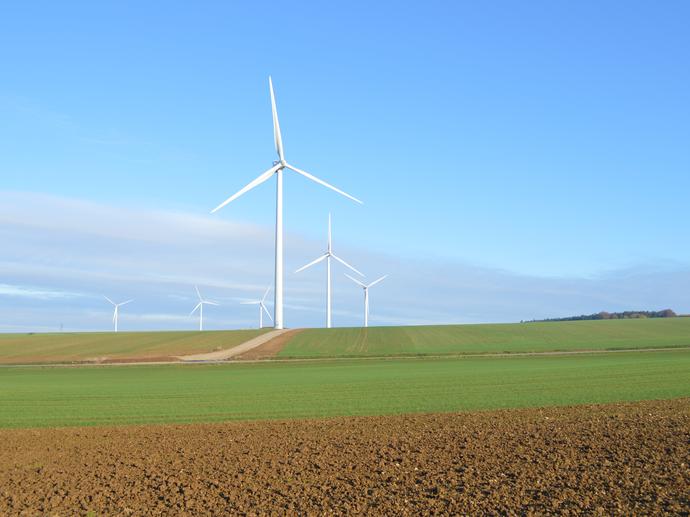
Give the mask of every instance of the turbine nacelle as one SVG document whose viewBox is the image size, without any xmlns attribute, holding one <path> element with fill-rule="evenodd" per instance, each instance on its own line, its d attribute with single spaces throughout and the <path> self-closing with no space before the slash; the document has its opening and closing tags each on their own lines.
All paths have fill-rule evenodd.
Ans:
<svg viewBox="0 0 690 517">
<path fill-rule="evenodd" d="M 354 278 L 349 275 L 345 274 L 346 278 L 347 277 L 365 290 L 367 290 L 375 285 L 376 285 L 384 280 L 389 276 L 387 275 L 386 275 L 367 285 Z"/>
<path fill-rule="evenodd" d="M 328 234 L 327 251 L 317 259 L 297 270 L 295 273 L 299 273 L 325 260 L 327 261 L 327 306 L 326 310 L 327 314 L 327 328 L 331 328 L 332 324 L 332 291 L 331 268 L 331 263 L 330 259 L 334 259 L 359 275 L 364 276 L 361 272 L 333 253 L 332 248 L 332 222 L 331 214 L 329 214 L 328 227 Z"/>
<path fill-rule="evenodd" d="M 369 312 L 369 289 L 374 286 L 386 279 L 388 275 L 382 277 L 367 285 L 354 278 L 349 275 L 345 274 L 346 278 L 347 277 L 363 289 L 364 295 L 364 326 L 368 328 Z"/>
<path fill-rule="evenodd" d="M 114 326 L 114 331 L 118 333 L 119 312 L 119 308 L 130 303 L 134 301 L 133 299 L 128 300 L 124 302 L 118 303 L 113 302 L 111 299 L 106 296 L 103 297 L 114 307 L 113 319 L 112 319 Z"/>
<path fill-rule="evenodd" d="M 190 318 L 195 312 L 199 311 L 200 321 L 199 330 L 203 332 L 203 306 L 206 305 L 219 306 L 219 304 L 215 302 L 208 300 L 204 300 L 199 290 L 198 286 L 195 285 L 195 289 L 198 299 L 198 303 L 190 313 Z"/>
<path fill-rule="evenodd" d="M 269 293 L 270 293 L 271 287 L 269 286 L 261 300 L 257 300 L 244 302 L 241 302 L 242 305 L 257 305 L 259 309 L 259 329 L 263 328 L 263 317 L 264 313 L 268 316 L 272 323 L 274 321 L 272 317 L 265 304 L 266 299 Z"/>
<path fill-rule="evenodd" d="M 269 84 L 273 123 L 275 149 L 279 159 L 273 162 L 273 166 L 232 196 L 215 208 L 211 213 L 214 213 L 251 190 L 265 182 L 281 171 L 288 169 L 306 178 L 358 203 L 363 204 L 360 200 L 303 170 L 291 165 L 286 161 L 273 87 L 272 78 L 269 76 Z M 283 262 L 284 258 L 283 243 L 283 174 L 277 174 L 276 208 L 275 273 L 275 302 L 274 306 L 275 316 L 275 329 L 284 329 L 283 306 L 283 277 L 284 269 Z"/>
</svg>

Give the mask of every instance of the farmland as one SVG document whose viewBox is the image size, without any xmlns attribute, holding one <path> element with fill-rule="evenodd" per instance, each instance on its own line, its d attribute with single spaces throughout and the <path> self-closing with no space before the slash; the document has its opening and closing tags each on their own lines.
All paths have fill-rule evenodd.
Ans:
<svg viewBox="0 0 690 517">
<path fill-rule="evenodd" d="M 662 319 L 467 325 L 443 326 L 313 329 L 302 330 L 293 335 L 276 356 L 285 359 L 344 357 L 369 357 L 548 352 L 555 351 L 593 351 L 656 348 L 673 348 L 690 347 L 690 318 Z M 67 333 L 51 334 L 0 334 L 0 364 L 68 363 L 73 362 L 172 360 L 175 356 L 210 352 L 234 347 L 268 330 L 252 330 L 202 332 Z"/>
<path fill-rule="evenodd" d="M 290 335 L 276 350 L 284 360 L 211 364 L 0 366 L 0 484 L 0 514 L 234 514 L 252 512 L 389 514 L 454 513 L 547 513 L 628 514 L 688 512 L 690 416 L 690 356 L 686 318 L 672 320 L 398 328 L 306 330 Z M 0 354 L 4 362 L 69 362 L 95 357 L 152 358 L 232 347 L 257 335 L 257 331 L 239 332 L 2 336 Z M 558 350 L 585 352 L 572 355 L 558 354 Z M 516 352 L 547 352 L 539 355 L 520 355 Z"/>
<path fill-rule="evenodd" d="M 249 364 L 45 368 L 35 367 L 3 368 L 0 372 L 0 427 L 28 427 L 162 423 L 215 422 L 234 420 L 289 419 L 359 415 L 450 412 L 518 407 L 532 407 L 672 398 L 690 396 L 690 350 L 670 350 L 659 352 L 632 352 L 554 356 L 487 358 L 360 359 L 308 362 L 269 362 Z"/>
<path fill-rule="evenodd" d="M 133 332 L 30 334 L 0 334 L 0 364 L 49 363 L 98 360 L 103 358 L 127 360 L 139 360 L 163 358 L 185 354 L 213 352 L 217 348 L 232 348 L 268 330 L 242 330 L 236 331 L 202 332 Z"/>
<path fill-rule="evenodd" d="M 206 515 L 270 514 L 333 515 L 520 514 L 618 515 L 687 514 L 690 504 L 687 488 L 690 484 L 688 440 L 690 436 L 690 399 L 623 404 L 434 415 L 341 418 L 321 420 L 243 422 L 173 426 L 146 426 L 17 430 L 0 430 L 0 515 Z"/>
<path fill-rule="evenodd" d="M 655 319 L 499 324 L 441 326 L 322 329 L 310 329 L 300 333 L 284 347 L 278 356 L 287 358 L 410 355 L 462 354 L 481 353 L 518 353 L 579 350 L 608 350 L 646 348 L 690 347 L 690 318 Z"/>
</svg>

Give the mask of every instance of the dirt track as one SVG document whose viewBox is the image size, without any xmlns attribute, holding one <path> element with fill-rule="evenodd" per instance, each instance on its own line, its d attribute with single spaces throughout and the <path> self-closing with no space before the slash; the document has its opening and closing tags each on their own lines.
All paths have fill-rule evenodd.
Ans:
<svg viewBox="0 0 690 517">
<path fill-rule="evenodd" d="M 212 361 L 223 361 L 228 360 L 236 356 L 242 355 L 275 339 L 289 331 L 287 330 L 275 330 L 258 336 L 252 339 L 234 347 L 226 350 L 221 350 L 209 353 L 181 356 L 177 358 L 183 361 L 199 362 Z"/>
<path fill-rule="evenodd" d="M 369 514 L 411 515 L 440 513 L 575 514 L 687 514 L 690 510 L 690 398 L 677 401 L 537 410 L 496 411 L 471 414 L 330 419 L 319 421 L 265 422 L 207 425 L 0 431 L 0 515 L 85 515 L 88 510 L 107 515 L 193 515 L 250 513 Z"/>
<path fill-rule="evenodd" d="M 250 360 L 254 361 L 267 360 L 276 357 L 288 342 L 296 335 L 303 331 L 302 329 L 293 329 L 295 330 L 290 330 L 276 337 L 253 349 L 234 357 L 235 360 Z"/>
</svg>

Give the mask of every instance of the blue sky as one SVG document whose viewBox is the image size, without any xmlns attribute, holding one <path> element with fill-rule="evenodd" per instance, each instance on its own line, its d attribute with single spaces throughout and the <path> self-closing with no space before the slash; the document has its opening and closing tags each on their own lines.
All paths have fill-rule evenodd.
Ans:
<svg viewBox="0 0 690 517">
<path fill-rule="evenodd" d="M 85 308 L 97 308 L 95 294 L 113 267 L 145 285 L 156 273 L 144 264 L 171 250 L 166 243 L 128 262 L 122 255 L 133 250 L 127 231 L 136 233 L 137 219 L 171 222 L 170 216 L 223 222 L 263 236 L 255 245 L 224 250 L 256 265 L 270 249 L 274 194 L 267 183 L 214 217 L 207 212 L 269 166 L 274 158 L 267 76 L 273 75 L 288 160 L 366 201 L 361 208 L 292 174 L 286 181 L 286 226 L 297 246 L 291 258 L 299 265 L 320 251 L 328 210 L 333 211 L 338 247 L 358 257 L 371 277 L 402 267 L 380 295 L 386 306 L 378 323 L 516 320 L 586 311 L 671 307 L 690 312 L 690 303 L 682 297 L 690 266 L 687 192 L 690 185 L 690 43 L 688 2 L 533 2 L 413 2 L 346 3 L 114 2 L 24 3 L 0 7 L 0 191 L 7 202 L 0 209 L 5 255 L 0 305 L 16 307 L 17 292 L 78 292 Z M 496 292 L 495 285 L 530 279 L 529 285 L 571 283 L 610 294 L 609 280 L 624 275 L 628 287 L 615 298 L 545 298 L 544 291 L 526 289 L 518 300 Z M 314 284 L 301 305 L 315 310 L 294 313 L 294 323 L 319 324 L 320 272 L 314 271 L 302 279 L 288 278 L 288 289 Z M 27 298 L 23 313 L 7 317 L 6 328 L 54 323 L 47 300 Z M 450 286 L 435 313 L 419 316 L 424 307 L 397 307 L 398 293 L 409 292 L 412 299 L 438 298 L 429 285 Z M 51 259 L 38 260 L 35 245 L 46 242 L 46 222 L 56 216 L 50 209 L 63 210 L 59 237 L 49 241 Z M 58 271 L 87 257 L 95 280 L 79 286 Z M 340 294 L 343 324 L 356 324 L 357 300 L 343 285 Z M 221 296 L 241 298 L 249 293 L 221 293 L 229 273 L 219 265 L 204 281 Z M 102 238 L 121 240 L 112 262 L 104 261 Z M 251 287 L 264 283 L 261 276 L 237 265 L 235 282 L 251 277 Z M 17 198 L 29 202 L 34 223 L 20 223 Z M 103 225 L 118 224 L 112 213 L 123 213 L 119 236 L 113 237 Z M 154 313 L 154 299 L 136 309 Z M 469 296 L 484 303 L 455 306 Z M 104 222 L 86 230 L 83 220 Z M 174 264 L 182 272 L 194 260 Z M 97 317 L 83 328 L 101 325 Z"/>
</svg>

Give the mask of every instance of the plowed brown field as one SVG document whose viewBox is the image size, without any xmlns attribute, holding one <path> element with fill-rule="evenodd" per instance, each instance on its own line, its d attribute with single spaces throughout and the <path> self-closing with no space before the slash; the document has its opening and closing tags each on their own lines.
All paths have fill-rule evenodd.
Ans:
<svg viewBox="0 0 690 517">
<path fill-rule="evenodd" d="M 690 399 L 588 407 L 496 411 L 467 414 L 427 415 L 205 425 L 0 431 L 0 515 L 85 515 L 88 511 L 108 515 L 297 514 L 377 514 L 406 515 L 462 513 L 547 514 L 687 514 L 690 509 Z"/>
</svg>

